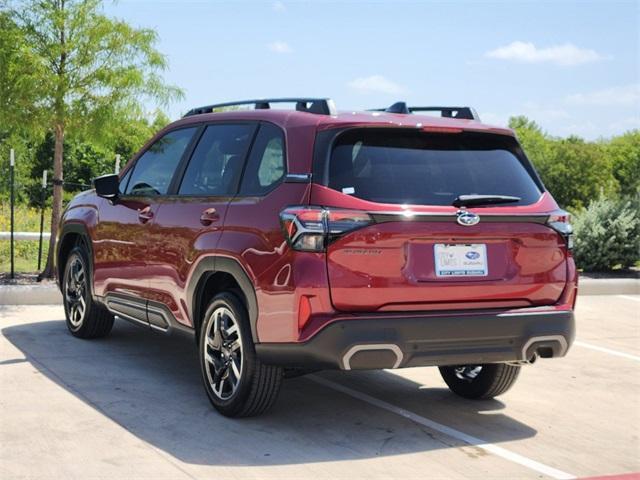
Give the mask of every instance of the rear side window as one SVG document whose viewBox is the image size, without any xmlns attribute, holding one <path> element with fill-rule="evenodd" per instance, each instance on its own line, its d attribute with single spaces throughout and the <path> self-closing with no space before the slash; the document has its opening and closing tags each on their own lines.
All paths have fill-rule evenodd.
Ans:
<svg viewBox="0 0 640 480">
<path fill-rule="evenodd" d="M 248 160 L 246 169 L 243 179 L 240 194 L 246 196 L 262 196 L 269 192 L 283 177 L 285 173 L 285 154 L 284 137 L 282 131 L 276 126 L 269 124 L 262 124 L 258 133 Z"/>
<path fill-rule="evenodd" d="M 148 196 L 163 195 L 167 193 L 170 183 L 176 168 L 196 129 L 196 127 L 171 131 L 155 142 L 136 162 L 129 180 L 125 193 L 129 195 Z"/>
<path fill-rule="evenodd" d="M 222 124 L 208 126 L 199 141 L 183 177 L 179 190 L 180 195 L 226 196 L 235 194 L 244 163 L 245 156 L 255 130 L 256 126 L 251 124 Z"/>
<path fill-rule="evenodd" d="M 445 133 L 428 133 L 411 130 L 360 129 L 347 131 L 339 136 L 331 152 L 328 183 L 329 187 L 349 195 L 374 202 L 397 204 L 451 205 L 458 196 L 471 194 L 492 195 L 506 195 L 520 197 L 520 201 L 508 205 L 522 205 L 535 203 L 539 198 L 542 192 L 530 173 L 530 168 L 520 152 L 515 139 L 501 135 L 466 132 L 457 134 Z"/>
</svg>

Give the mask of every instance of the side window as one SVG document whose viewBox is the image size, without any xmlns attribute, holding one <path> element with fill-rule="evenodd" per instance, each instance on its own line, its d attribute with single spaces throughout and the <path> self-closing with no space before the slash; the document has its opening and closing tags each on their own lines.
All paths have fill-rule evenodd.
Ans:
<svg viewBox="0 0 640 480">
<path fill-rule="evenodd" d="M 170 132 L 155 142 L 136 162 L 126 188 L 126 194 L 140 196 L 166 195 L 177 165 L 197 128 L 191 127 Z"/>
<path fill-rule="evenodd" d="M 285 152 L 284 137 L 282 131 L 276 126 L 269 124 L 262 124 L 258 133 L 248 160 L 246 170 L 242 182 L 240 193 L 246 196 L 257 196 L 264 195 L 270 191 L 274 184 L 278 183 L 283 177 L 285 173 Z"/>
<path fill-rule="evenodd" d="M 120 178 L 119 185 L 119 192 L 120 194 L 124 194 L 127 187 L 128 182 L 131 176 L 133 169 L 134 168 L 130 168 L 125 175 Z"/>
<path fill-rule="evenodd" d="M 235 194 L 244 163 L 245 156 L 256 127 L 257 126 L 249 124 L 208 125 L 199 141 L 186 170 L 179 189 L 179 195 L 227 196 Z"/>
</svg>

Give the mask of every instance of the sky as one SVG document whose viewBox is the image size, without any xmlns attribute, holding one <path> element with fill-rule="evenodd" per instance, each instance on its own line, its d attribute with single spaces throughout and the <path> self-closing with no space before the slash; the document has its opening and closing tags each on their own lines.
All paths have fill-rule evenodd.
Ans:
<svg viewBox="0 0 640 480">
<path fill-rule="evenodd" d="M 140 27 L 156 29 L 159 37 L 157 48 L 168 57 L 169 67 L 164 74 L 165 81 L 183 88 L 186 97 L 165 109 L 174 120 L 195 106 L 228 101 L 268 97 L 301 96 L 334 98 L 339 111 L 386 107 L 401 99 L 411 105 L 474 106 L 484 122 L 504 126 L 512 115 L 524 115 L 536 121 L 549 134 L 557 136 L 579 135 L 588 139 L 606 138 L 640 126 L 640 1 L 559 1 L 547 2 L 421 1 L 316 2 L 286 1 L 214 1 L 122 0 L 105 5 L 106 13 Z"/>
</svg>

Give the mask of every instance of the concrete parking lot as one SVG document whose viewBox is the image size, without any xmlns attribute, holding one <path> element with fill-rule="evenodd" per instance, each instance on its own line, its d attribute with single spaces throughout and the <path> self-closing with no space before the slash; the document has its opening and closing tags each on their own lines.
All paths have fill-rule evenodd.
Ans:
<svg viewBox="0 0 640 480">
<path fill-rule="evenodd" d="M 0 306 L 0 478 L 102 478 L 106 479 L 259 478 L 333 479 L 422 478 L 576 478 L 639 472 L 640 464 L 640 295 L 581 296 L 577 310 L 578 340 L 564 360 L 542 360 L 524 369 L 517 385 L 500 399 L 476 402 L 460 399 L 449 393 L 435 368 L 371 372 L 325 372 L 286 381 L 275 409 L 263 417 L 233 420 L 220 416 L 210 406 L 201 386 L 193 341 L 153 334 L 119 320 L 109 338 L 97 341 L 77 340 L 67 333 L 61 306 Z"/>
</svg>

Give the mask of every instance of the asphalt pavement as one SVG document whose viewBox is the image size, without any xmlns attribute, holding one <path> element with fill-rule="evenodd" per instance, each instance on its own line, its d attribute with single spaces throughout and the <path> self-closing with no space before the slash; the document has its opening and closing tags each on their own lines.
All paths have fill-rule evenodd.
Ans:
<svg viewBox="0 0 640 480">
<path fill-rule="evenodd" d="M 156 334 L 118 320 L 110 337 L 99 340 L 78 340 L 66 332 L 61 305 L 0 306 L 0 478 L 6 480 L 22 478 L 109 479 L 296 479 L 483 478 L 579 478 L 640 472 L 640 294 L 579 297 L 577 312 L 577 340 L 566 358 L 542 360 L 524 368 L 516 387 L 496 400 L 470 401 L 451 395 L 434 367 L 386 371 L 323 372 L 286 381 L 274 410 L 262 417 L 235 420 L 222 417 L 211 408 L 201 385 L 194 342 L 187 339 Z"/>
</svg>

